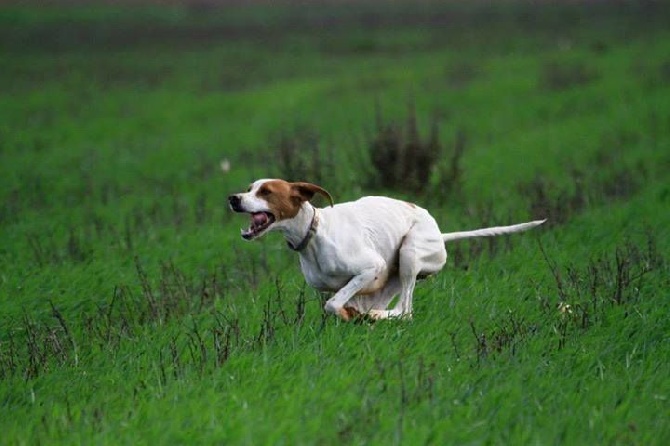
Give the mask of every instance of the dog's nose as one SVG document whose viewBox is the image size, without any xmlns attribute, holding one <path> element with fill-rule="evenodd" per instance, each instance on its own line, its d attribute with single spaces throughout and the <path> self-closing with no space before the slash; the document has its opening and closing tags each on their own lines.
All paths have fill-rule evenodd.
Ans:
<svg viewBox="0 0 670 446">
<path fill-rule="evenodd" d="M 237 195 L 232 195 L 228 197 L 228 199 L 230 207 L 233 211 L 241 211 L 241 198 Z"/>
</svg>

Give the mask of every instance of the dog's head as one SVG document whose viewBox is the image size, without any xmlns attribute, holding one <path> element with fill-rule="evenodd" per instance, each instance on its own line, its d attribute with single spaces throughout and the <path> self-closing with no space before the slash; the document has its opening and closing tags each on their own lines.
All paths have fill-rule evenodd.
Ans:
<svg viewBox="0 0 670 446">
<path fill-rule="evenodd" d="M 242 230 L 242 238 L 249 240 L 255 239 L 280 226 L 285 222 L 295 217 L 299 212 L 303 203 L 312 199 L 317 192 L 327 198 L 332 206 L 334 201 L 331 196 L 326 190 L 315 184 L 302 182 L 289 182 L 277 179 L 261 179 L 251 184 L 247 192 L 232 195 L 228 197 L 230 207 L 234 212 L 251 214 L 251 224 L 246 230 Z"/>
</svg>

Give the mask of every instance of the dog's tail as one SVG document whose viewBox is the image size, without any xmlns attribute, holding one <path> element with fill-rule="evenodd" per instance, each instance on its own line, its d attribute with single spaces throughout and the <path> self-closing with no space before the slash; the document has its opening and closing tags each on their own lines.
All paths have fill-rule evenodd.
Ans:
<svg viewBox="0 0 670 446">
<path fill-rule="evenodd" d="M 542 220 L 539 220 L 507 226 L 502 226 L 492 227 L 468 231 L 455 232 L 442 234 L 443 240 L 445 242 L 468 238 L 479 237 L 485 237 L 502 235 L 525 231 L 531 229 L 544 223 L 546 219 Z"/>
</svg>

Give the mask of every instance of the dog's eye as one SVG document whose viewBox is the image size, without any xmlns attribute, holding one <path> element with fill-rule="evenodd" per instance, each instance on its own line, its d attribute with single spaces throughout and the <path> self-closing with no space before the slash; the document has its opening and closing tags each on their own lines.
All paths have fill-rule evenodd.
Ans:
<svg viewBox="0 0 670 446">
<path fill-rule="evenodd" d="M 260 196 L 266 196 L 270 194 L 271 193 L 269 189 L 264 187 L 259 189 L 258 194 Z"/>
</svg>

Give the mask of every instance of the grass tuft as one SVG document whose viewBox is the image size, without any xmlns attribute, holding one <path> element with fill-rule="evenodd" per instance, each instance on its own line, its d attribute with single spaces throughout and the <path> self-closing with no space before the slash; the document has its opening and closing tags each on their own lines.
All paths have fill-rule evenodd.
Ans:
<svg viewBox="0 0 670 446">
<path fill-rule="evenodd" d="M 373 171 L 367 186 L 386 190 L 408 192 L 419 194 L 431 193 L 439 199 L 445 199 L 456 194 L 460 190 L 463 172 L 461 162 L 466 146 L 466 137 L 463 131 L 458 131 L 448 153 L 441 139 L 438 117 L 434 113 L 431 119 L 429 135 L 423 139 L 420 134 L 418 118 L 415 105 L 410 102 L 404 126 L 392 121 L 385 122 L 378 103 L 376 109 L 376 133 L 369 142 L 370 159 Z M 435 185 L 434 177 L 438 177 L 439 187 Z"/>
</svg>

